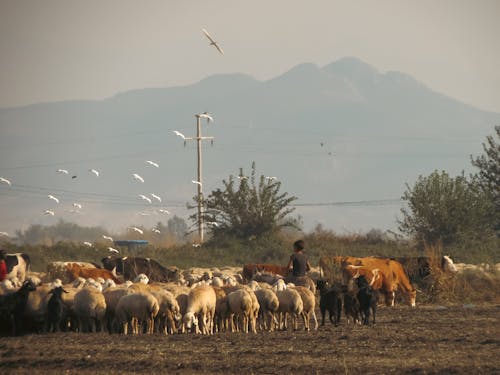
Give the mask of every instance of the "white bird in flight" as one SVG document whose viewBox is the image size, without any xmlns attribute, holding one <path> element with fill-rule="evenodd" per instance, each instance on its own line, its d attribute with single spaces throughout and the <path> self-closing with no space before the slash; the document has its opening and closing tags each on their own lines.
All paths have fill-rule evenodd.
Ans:
<svg viewBox="0 0 500 375">
<path fill-rule="evenodd" d="M 141 228 L 134 227 L 130 227 L 130 229 L 141 234 L 143 234 L 143 230 L 139 229 Z"/>
<path fill-rule="evenodd" d="M 146 160 L 146 163 L 157 168 L 159 168 L 159 164 L 155 162 L 150 160 Z"/>
<path fill-rule="evenodd" d="M 0 236 L 4 236 L 8 237 L 10 235 L 6 232 L 2 231 L 1 233 L 0 231 Z"/>
<path fill-rule="evenodd" d="M 95 174 L 96 177 L 99 177 L 100 172 L 95 169 L 89 169 L 89 173 L 90 172 L 94 174 Z"/>
<path fill-rule="evenodd" d="M 165 209 L 160 209 L 157 211 L 163 214 L 167 214 L 167 215 L 171 213 L 167 210 Z"/>
<path fill-rule="evenodd" d="M 209 114 L 206 112 L 205 112 L 201 114 L 196 115 L 200 118 L 205 118 L 207 119 L 207 123 L 214 122 L 213 117 Z"/>
<path fill-rule="evenodd" d="M 160 202 L 162 202 L 161 196 L 160 198 L 158 195 L 157 195 L 153 193 L 151 193 L 151 195 L 152 197 Z"/>
<path fill-rule="evenodd" d="M 150 216 L 150 214 L 145 212 L 140 212 L 139 215 L 142 216 Z"/>
<path fill-rule="evenodd" d="M 89 241 L 85 241 L 82 243 L 86 246 L 91 247 L 93 246 L 92 243 L 88 242 Z"/>
<path fill-rule="evenodd" d="M 193 243 L 192 246 L 195 247 L 201 247 L 201 244 L 199 243 Z"/>
<path fill-rule="evenodd" d="M 73 203 L 73 207 L 74 207 L 78 209 L 82 209 L 82 205 L 78 203 Z"/>
<path fill-rule="evenodd" d="M 49 194 L 48 197 L 50 199 L 56 202 L 57 203 L 61 202 L 59 200 L 59 199 L 54 196 Z"/>
<path fill-rule="evenodd" d="M 8 185 L 11 186 L 11 181 L 5 178 L 1 177 L 0 178 L 0 183 L 3 183 Z"/>
<path fill-rule="evenodd" d="M 277 180 L 277 177 L 273 176 L 269 176 L 265 178 L 270 181 L 275 180 Z"/>
<path fill-rule="evenodd" d="M 109 236 L 103 235 L 101 236 L 105 239 L 113 242 L 113 238 Z"/>
<path fill-rule="evenodd" d="M 192 180 L 191 182 L 194 184 L 196 184 L 200 186 L 202 186 L 202 183 L 200 181 Z"/>
<path fill-rule="evenodd" d="M 139 181 L 143 183 L 144 183 L 144 179 L 139 175 L 136 173 L 135 173 L 131 176 L 133 176 L 134 180 Z"/>
<path fill-rule="evenodd" d="M 45 210 L 44 213 L 45 215 L 49 215 L 54 216 L 55 214 L 55 212 L 50 210 Z"/>
<path fill-rule="evenodd" d="M 184 140 L 186 139 L 185 135 L 176 130 L 174 130 L 173 133 L 174 133 L 178 136 L 182 138 Z"/>
<path fill-rule="evenodd" d="M 210 35 L 207 31 L 208 30 L 203 29 L 202 30 L 207 38 L 210 40 L 210 45 L 213 45 L 223 56 L 224 54 L 224 53 L 222 49 L 218 44 Z"/>
<path fill-rule="evenodd" d="M 67 175 L 69 173 L 68 170 L 64 169 L 58 169 L 57 172 L 59 174 L 65 174 Z"/>
<path fill-rule="evenodd" d="M 219 227 L 219 224 L 215 221 L 211 221 L 207 222 L 208 225 L 212 225 L 216 227 Z"/>
<path fill-rule="evenodd" d="M 148 197 L 142 194 L 139 194 L 139 197 L 144 200 L 151 204 L 152 202 L 152 200 Z"/>
<path fill-rule="evenodd" d="M 115 253 L 119 253 L 119 250 L 116 249 L 112 247 L 108 247 L 109 252 Z"/>
<path fill-rule="evenodd" d="M 161 234 L 161 231 L 159 229 L 155 228 L 154 229 L 153 227 L 152 232 L 159 234 Z"/>
</svg>

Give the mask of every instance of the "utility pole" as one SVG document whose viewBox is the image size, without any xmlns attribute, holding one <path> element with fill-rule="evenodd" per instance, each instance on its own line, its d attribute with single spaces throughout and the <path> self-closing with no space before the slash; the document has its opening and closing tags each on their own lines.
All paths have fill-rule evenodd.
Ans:
<svg viewBox="0 0 500 375">
<path fill-rule="evenodd" d="M 207 112 L 195 115 L 197 122 L 197 128 L 196 137 L 185 137 L 184 140 L 196 140 L 197 144 L 197 180 L 192 182 L 194 182 L 197 184 L 198 202 L 198 224 L 199 244 L 203 243 L 204 239 L 204 233 L 203 210 L 203 193 L 202 186 L 203 188 L 202 173 L 202 140 L 210 140 L 213 142 L 214 137 L 203 137 L 201 133 L 201 119 L 206 118 L 208 123 L 213 122 L 213 118 Z"/>
</svg>

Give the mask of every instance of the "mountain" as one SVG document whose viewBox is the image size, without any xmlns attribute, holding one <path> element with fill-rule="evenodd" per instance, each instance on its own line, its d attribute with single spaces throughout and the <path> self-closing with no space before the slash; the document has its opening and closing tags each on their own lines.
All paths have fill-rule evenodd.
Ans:
<svg viewBox="0 0 500 375">
<path fill-rule="evenodd" d="M 405 183 L 412 183 L 419 175 L 442 169 L 455 173 L 471 170 L 470 155 L 482 153 L 481 143 L 500 121 L 500 114 L 480 110 L 432 90 L 408 75 L 400 72 L 382 72 L 360 60 L 349 56 L 322 67 L 309 63 L 299 65 L 279 76 L 267 81 L 259 81 L 245 74 L 214 75 L 189 86 L 132 90 L 101 101 L 66 101 L 0 109 L 0 176 L 13 180 L 13 187 L 0 185 L 0 229 L 9 231 L 35 223 L 48 224 L 60 217 L 83 224 L 104 225 L 112 229 L 131 224 L 152 225 L 165 218 L 154 214 L 151 206 L 137 195 L 154 193 L 164 198 L 163 206 L 186 218 L 185 205 L 196 192 L 191 180 L 196 179 L 196 149 L 192 142 L 185 143 L 172 133 L 175 129 L 190 137 L 195 134 L 195 114 L 207 111 L 214 115 L 214 124 L 202 124 L 203 135 L 215 137 L 213 146 L 206 140 L 203 147 L 204 192 L 208 192 L 221 185 L 221 180 L 243 168 L 248 173 L 252 161 L 256 161 L 258 173 L 276 176 L 282 181 L 283 190 L 299 198 L 298 203 L 316 203 L 370 201 L 352 205 L 298 206 L 296 213 L 301 215 L 307 229 L 319 223 L 336 231 L 396 227 L 395 219 L 400 207 L 400 202 L 378 204 L 374 201 L 399 198 L 405 189 Z M 83 201 L 85 207 L 80 214 L 69 213 L 71 202 Z M 48 193 L 61 196 L 62 205 L 55 206 L 47 198 Z M 56 217 L 46 217 L 41 213 L 48 208 L 58 210 Z M 145 177 L 144 185 L 133 181 L 132 172 Z M 57 168 L 68 169 L 75 178 L 57 174 Z M 160 165 L 159 170 L 147 165 L 145 159 L 156 160 Z M 96 177 L 87 171 L 91 168 L 101 170 L 100 176 Z"/>
</svg>

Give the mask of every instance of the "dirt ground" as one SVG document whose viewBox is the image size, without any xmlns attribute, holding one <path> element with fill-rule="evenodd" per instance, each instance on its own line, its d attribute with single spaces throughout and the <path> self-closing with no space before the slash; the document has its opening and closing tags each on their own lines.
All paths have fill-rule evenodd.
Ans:
<svg viewBox="0 0 500 375">
<path fill-rule="evenodd" d="M 7 374 L 29 373 L 108 374 L 147 372 L 154 373 L 253 374 L 387 374 L 426 374 L 431 373 L 454 374 L 500 374 L 500 306 L 479 307 L 475 306 L 458 306 L 445 308 L 440 306 L 421 306 L 414 309 L 408 307 L 380 308 L 376 326 L 346 326 L 345 319 L 337 328 L 328 323 L 316 331 L 263 332 L 255 334 L 225 333 L 208 337 L 190 334 L 168 336 L 156 335 L 126 336 L 101 333 L 95 334 L 61 333 L 0 338 L 0 372 Z"/>
</svg>

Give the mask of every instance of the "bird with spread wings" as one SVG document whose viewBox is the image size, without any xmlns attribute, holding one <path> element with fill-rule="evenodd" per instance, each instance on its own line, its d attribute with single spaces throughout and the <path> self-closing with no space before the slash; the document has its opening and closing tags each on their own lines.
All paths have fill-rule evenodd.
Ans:
<svg viewBox="0 0 500 375">
<path fill-rule="evenodd" d="M 207 31 L 208 30 L 203 29 L 202 30 L 207 38 L 210 40 L 210 45 L 213 45 L 223 56 L 224 54 L 224 53 L 222 49 L 218 44 L 210 35 Z"/>
</svg>

